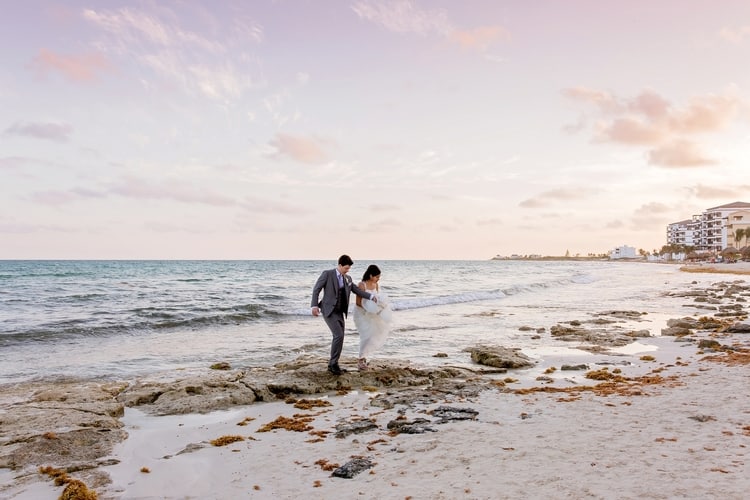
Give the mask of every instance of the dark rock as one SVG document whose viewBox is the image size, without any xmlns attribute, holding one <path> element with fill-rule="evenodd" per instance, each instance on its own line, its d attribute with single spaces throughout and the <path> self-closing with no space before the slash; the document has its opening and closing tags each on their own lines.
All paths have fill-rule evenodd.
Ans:
<svg viewBox="0 0 750 500">
<path fill-rule="evenodd" d="M 437 430 L 429 426 L 432 422 L 423 418 L 417 418 L 412 421 L 404 420 L 392 420 L 387 424 L 387 428 L 391 431 L 398 434 L 422 434 L 426 432 L 437 432 Z"/>
<path fill-rule="evenodd" d="M 332 472 L 332 477 L 337 477 L 350 479 L 362 472 L 374 466 L 374 463 L 368 458 L 355 458 L 346 463 Z"/>
<path fill-rule="evenodd" d="M 475 420 L 479 412 L 470 408 L 464 408 L 445 406 L 439 406 L 439 407 L 429 412 L 431 415 L 440 419 L 439 423 L 445 423 L 457 420 Z"/>
<path fill-rule="evenodd" d="M 683 337 L 689 335 L 693 333 L 689 328 L 677 327 L 669 327 L 661 330 L 661 336 L 668 336 Z"/>
<path fill-rule="evenodd" d="M 563 371 L 586 370 L 590 369 L 589 368 L 588 365 L 584 364 L 575 365 L 571 365 L 563 364 L 560 369 Z"/>
<path fill-rule="evenodd" d="M 335 438 L 343 438 L 352 434 L 358 434 L 378 428 L 377 424 L 373 421 L 369 419 L 364 419 L 358 421 L 340 424 L 336 425 L 336 429 Z"/>
<path fill-rule="evenodd" d="M 721 344 L 718 341 L 710 339 L 701 339 L 698 343 L 698 347 L 704 349 L 712 349 L 717 350 L 721 348 Z"/>
</svg>

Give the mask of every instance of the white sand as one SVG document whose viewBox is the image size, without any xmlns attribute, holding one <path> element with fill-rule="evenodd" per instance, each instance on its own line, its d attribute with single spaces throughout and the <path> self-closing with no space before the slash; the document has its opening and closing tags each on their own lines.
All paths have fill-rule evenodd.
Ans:
<svg viewBox="0 0 750 500">
<path fill-rule="evenodd" d="M 130 438 L 115 451 L 121 464 L 107 468 L 114 480 L 103 497 L 134 499 L 157 498 L 405 498 L 421 499 L 460 498 L 749 498 L 750 472 L 747 461 L 750 444 L 749 366 L 730 366 L 712 361 L 700 361 L 695 346 L 680 345 L 671 338 L 643 339 L 644 344 L 658 343 L 657 361 L 642 361 L 624 374 L 632 376 L 662 367 L 661 376 L 678 375 L 681 386 L 652 385 L 644 387 L 645 396 L 597 396 L 586 392 L 574 401 L 565 393 L 519 395 L 490 390 L 474 400 L 448 404 L 479 410 L 478 420 L 432 425 L 438 432 L 390 436 L 385 427 L 400 407 L 387 411 L 367 405 L 372 394 L 358 393 L 327 397 L 334 406 L 303 411 L 284 403 L 264 403 L 206 415 L 154 417 L 129 408 L 124 419 Z M 337 440 L 332 433 L 318 443 L 310 433 L 279 430 L 260 434 L 257 429 L 281 415 L 290 417 L 295 414 L 315 414 L 314 430 L 334 431 L 337 423 L 367 416 L 377 421 L 379 429 Z M 351 479 L 336 478 L 314 462 L 321 460 L 342 465 L 355 456 L 370 457 L 377 465 Z M 219 448 L 206 443 L 222 435 L 238 435 L 255 438 Z M 197 451 L 176 455 L 192 443 L 207 444 Z M 405 411 L 409 420 L 419 417 L 433 418 L 415 409 Z M 564 376 L 557 372 L 555 386 L 566 386 Z M 236 425 L 246 417 L 255 418 L 246 426 Z M 575 372 L 580 383 L 584 373 Z M 749 340 L 737 337 L 746 347 Z"/>
</svg>

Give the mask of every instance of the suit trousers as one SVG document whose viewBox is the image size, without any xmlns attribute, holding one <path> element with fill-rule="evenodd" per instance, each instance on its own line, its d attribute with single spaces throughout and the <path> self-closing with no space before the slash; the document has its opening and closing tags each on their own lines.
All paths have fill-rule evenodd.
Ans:
<svg viewBox="0 0 750 500">
<path fill-rule="evenodd" d="M 330 359 L 328 363 L 329 367 L 337 366 L 342 352 L 344 340 L 345 328 L 345 322 L 343 312 L 335 311 L 329 316 L 324 316 L 324 319 L 331 332 L 333 337 L 331 347 Z"/>
</svg>

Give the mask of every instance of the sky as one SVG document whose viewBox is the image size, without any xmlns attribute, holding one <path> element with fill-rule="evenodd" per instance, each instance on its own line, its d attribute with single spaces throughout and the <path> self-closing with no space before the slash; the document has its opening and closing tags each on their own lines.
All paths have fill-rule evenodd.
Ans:
<svg viewBox="0 0 750 500">
<path fill-rule="evenodd" d="M 594 0 L 433 0 L 172 0 L 0 0 L 0 259 L 335 259 L 344 252 L 354 259 L 487 259 L 499 254 L 582 255 L 605 253 L 622 244 L 652 252 L 666 244 L 666 226 L 722 204 L 750 199 L 750 3 L 745 0 L 633 0 L 625 3 Z"/>
</svg>

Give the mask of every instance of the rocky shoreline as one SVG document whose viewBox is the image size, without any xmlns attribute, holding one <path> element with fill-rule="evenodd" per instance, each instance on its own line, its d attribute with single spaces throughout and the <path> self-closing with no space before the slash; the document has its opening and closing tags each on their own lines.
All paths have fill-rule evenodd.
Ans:
<svg viewBox="0 0 750 500">
<path fill-rule="evenodd" d="M 388 408 L 470 401 L 487 390 L 519 394 L 592 391 L 596 394 L 631 393 L 651 385 L 668 386 L 671 382 L 653 369 L 646 356 L 615 355 L 610 349 L 653 337 L 638 325 L 643 313 L 635 311 L 604 311 L 587 320 L 575 319 L 554 325 L 529 327 L 530 334 L 546 336 L 602 356 L 597 364 L 553 366 L 519 384 L 518 378 L 536 365 L 516 348 L 503 346 L 468 346 L 474 366 L 452 366 L 449 359 L 440 367 L 417 367 L 404 362 L 376 361 L 369 372 L 355 372 L 356 359 L 343 360 L 349 372 L 337 378 L 325 372 L 325 359 L 308 356 L 270 367 L 232 367 L 220 363 L 200 373 L 170 380 L 142 379 L 131 381 L 79 380 L 38 381 L 3 386 L 0 399 L 0 471 L 4 470 L 0 496 L 22 494 L 29 483 L 51 481 L 40 469 L 46 466 L 83 480 L 91 496 L 67 496 L 71 498 L 96 498 L 95 491 L 105 498 L 117 498 L 117 494 L 108 490 L 111 479 L 105 468 L 119 462 L 112 451 L 129 437 L 121 420 L 127 407 L 155 416 L 201 414 L 259 403 L 285 401 L 358 391 L 372 394 L 370 406 Z M 750 357 L 747 316 L 750 288 L 744 280 L 719 282 L 707 289 L 686 290 L 675 295 L 685 299 L 689 315 L 671 320 L 661 335 L 675 342 L 694 347 L 692 356 L 714 356 L 745 365 Z M 430 428 L 430 420 L 388 424 L 389 430 L 407 424 Z M 579 373 L 579 377 L 561 376 L 562 372 Z"/>
</svg>

